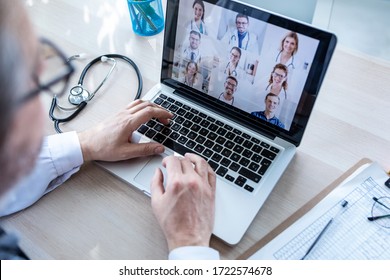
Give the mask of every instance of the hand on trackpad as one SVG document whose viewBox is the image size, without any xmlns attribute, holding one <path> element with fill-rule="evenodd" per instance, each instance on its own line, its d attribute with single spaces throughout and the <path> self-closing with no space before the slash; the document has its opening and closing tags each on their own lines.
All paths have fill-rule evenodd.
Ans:
<svg viewBox="0 0 390 280">
<path fill-rule="evenodd" d="M 146 187 L 146 189 L 150 190 L 150 184 L 153 177 L 155 173 L 156 168 L 160 168 L 162 170 L 164 177 L 164 187 L 165 185 L 166 176 L 167 178 L 166 170 L 162 165 L 162 159 L 168 155 L 162 154 L 160 155 L 156 155 L 151 157 L 151 158 L 145 165 L 137 175 L 134 179 L 136 182 Z"/>
</svg>

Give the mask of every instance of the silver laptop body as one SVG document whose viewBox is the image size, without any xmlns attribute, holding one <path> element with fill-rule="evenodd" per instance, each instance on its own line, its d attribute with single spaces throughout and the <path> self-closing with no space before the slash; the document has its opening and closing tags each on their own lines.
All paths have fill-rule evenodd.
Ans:
<svg viewBox="0 0 390 280">
<path fill-rule="evenodd" d="M 164 42 L 161 81 L 143 97 L 173 112 L 175 117 L 168 128 L 156 120 L 143 124 L 133 136 L 133 141 L 140 142 L 157 141 L 167 146 L 164 155 L 141 158 L 116 163 L 98 162 L 102 167 L 150 196 L 150 181 L 157 166 L 164 170 L 161 164 L 162 157 L 173 154 L 182 155 L 186 152 L 193 152 L 205 158 L 217 173 L 216 214 L 213 234 L 230 245 L 238 244 L 292 159 L 301 140 L 316 98 L 336 44 L 336 37 L 332 34 L 293 20 L 237 2 L 229 1 L 203 1 L 204 19 L 202 28 L 191 25 L 193 14 L 193 1 L 167 0 L 166 25 Z M 264 120 L 261 116 L 268 112 L 266 97 L 282 72 L 274 70 L 277 64 L 282 64 L 287 68 L 285 80 L 289 84 L 277 97 L 273 96 L 274 104 L 274 118 Z M 299 47 L 291 59 L 284 64 L 279 61 L 284 38 L 291 40 L 298 37 Z M 239 82 L 234 93 L 234 103 L 221 100 L 227 87 L 234 88 L 226 82 Z M 187 66 L 196 63 L 197 84 L 186 82 Z M 241 55 L 235 71 L 226 72 L 229 64 L 233 63 L 232 50 L 238 48 Z M 191 39 L 200 38 L 199 58 L 191 57 Z M 247 24 L 246 36 L 238 35 L 238 28 Z M 275 79 L 270 86 L 271 75 Z"/>
</svg>

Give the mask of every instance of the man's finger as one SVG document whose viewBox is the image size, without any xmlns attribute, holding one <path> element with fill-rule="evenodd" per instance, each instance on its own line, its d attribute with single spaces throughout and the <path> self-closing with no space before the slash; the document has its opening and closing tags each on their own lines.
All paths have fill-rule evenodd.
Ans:
<svg viewBox="0 0 390 280">
<path fill-rule="evenodd" d="M 150 186 L 151 191 L 151 195 L 152 205 L 158 200 L 158 198 L 162 196 L 164 192 L 163 180 L 163 176 L 162 171 L 158 168 L 157 168 L 152 179 Z"/>
</svg>

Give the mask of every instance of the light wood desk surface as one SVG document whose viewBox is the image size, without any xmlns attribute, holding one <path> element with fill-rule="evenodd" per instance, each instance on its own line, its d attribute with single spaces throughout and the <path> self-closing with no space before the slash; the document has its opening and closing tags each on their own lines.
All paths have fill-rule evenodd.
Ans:
<svg viewBox="0 0 390 280">
<path fill-rule="evenodd" d="M 386 170 L 390 169 L 390 130 L 386 124 L 389 118 L 390 94 L 388 79 L 390 75 L 390 63 L 369 58 L 338 48 L 333 58 L 303 140 L 292 162 L 252 224 L 241 242 L 232 248 L 213 237 L 210 245 L 219 250 L 223 259 L 235 259 L 249 248 L 363 157 L 379 162 Z M 93 163 L 87 163 L 71 179 L 28 209 L 2 219 L 4 227 L 18 233 L 21 239 L 21 245 L 32 259 L 166 259 L 168 252 L 164 237 L 152 213 L 150 199 L 103 170 Z M 159 81 L 163 33 L 147 38 L 137 37 L 132 31 L 126 1 L 122 0 L 110 1 L 85 0 L 49 1 L 30 0 L 27 7 L 39 34 L 54 40 L 67 54 L 90 53 L 92 58 L 107 53 L 119 53 L 132 58 L 140 68 L 144 81 L 144 93 Z M 131 101 L 136 91 L 135 73 L 125 63 L 119 63 L 118 68 L 103 88 L 77 119 L 61 127 L 64 131 L 85 129 L 114 113 Z M 96 86 L 108 68 L 101 66 L 91 71 L 91 75 L 86 77 L 85 84 L 90 88 Z M 72 85 L 77 83 L 78 75 L 89 60 L 76 63 L 78 70 L 74 76 Z M 55 133 L 51 122 L 48 118 L 46 134 Z M 43 98 L 47 111 L 51 100 L 47 96 Z"/>
</svg>

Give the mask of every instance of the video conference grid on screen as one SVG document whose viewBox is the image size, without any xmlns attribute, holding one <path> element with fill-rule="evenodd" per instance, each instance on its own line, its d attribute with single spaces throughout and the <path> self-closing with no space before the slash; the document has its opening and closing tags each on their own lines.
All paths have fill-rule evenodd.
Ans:
<svg viewBox="0 0 390 280">
<path fill-rule="evenodd" d="M 228 104 L 251 114 L 289 131 L 319 43 L 316 39 L 261 21 L 233 11 L 201 1 L 185 1 L 179 8 L 172 78 Z"/>
</svg>

